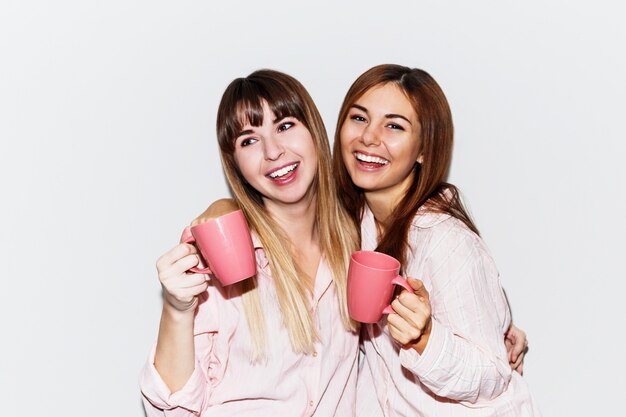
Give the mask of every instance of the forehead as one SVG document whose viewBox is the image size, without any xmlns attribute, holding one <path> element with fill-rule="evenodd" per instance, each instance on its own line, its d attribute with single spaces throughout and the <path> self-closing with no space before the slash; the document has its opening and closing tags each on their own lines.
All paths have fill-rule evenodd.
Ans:
<svg viewBox="0 0 626 417">
<path fill-rule="evenodd" d="M 397 114 L 402 115 L 411 120 L 417 120 L 417 115 L 413 106 L 403 90 L 394 83 L 385 83 L 371 88 L 355 101 L 355 104 L 359 104 L 367 109 L 370 114 Z"/>
</svg>

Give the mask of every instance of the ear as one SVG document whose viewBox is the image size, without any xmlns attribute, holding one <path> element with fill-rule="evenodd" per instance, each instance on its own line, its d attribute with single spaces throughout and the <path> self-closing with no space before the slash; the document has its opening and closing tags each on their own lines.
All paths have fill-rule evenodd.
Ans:
<svg viewBox="0 0 626 417">
<path fill-rule="evenodd" d="M 423 162 L 423 154 L 420 154 L 417 159 L 416 162 L 420 164 L 424 163 Z"/>
</svg>

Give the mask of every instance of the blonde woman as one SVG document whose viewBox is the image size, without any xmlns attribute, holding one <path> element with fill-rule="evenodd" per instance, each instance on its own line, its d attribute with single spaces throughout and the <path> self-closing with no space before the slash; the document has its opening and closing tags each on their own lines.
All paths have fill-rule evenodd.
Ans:
<svg viewBox="0 0 626 417">
<path fill-rule="evenodd" d="M 346 272 L 349 256 L 356 246 L 355 229 L 337 199 L 331 172 L 330 150 L 323 122 L 310 96 L 298 81 L 279 71 L 261 70 L 232 82 L 225 91 L 218 110 L 217 133 L 224 171 L 238 206 L 242 209 L 252 230 L 256 251 L 257 273 L 254 278 L 226 287 L 202 274 L 189 275 L 186 271 L 200 262 L 195 247 L 180 243 L 157 260 L 158 275 L 163 288 L 164 300 L 157 343 L 141 375 L 141 386 L 147 416 L 266 416 L 271 415 L 352 416 L 355 412 L 358 337 L 355 324 L 348 316 L 346 304 Z M 232 202 L 220 201 L 211 208 L 213 215 L 232 210 Z"/>
</svg>

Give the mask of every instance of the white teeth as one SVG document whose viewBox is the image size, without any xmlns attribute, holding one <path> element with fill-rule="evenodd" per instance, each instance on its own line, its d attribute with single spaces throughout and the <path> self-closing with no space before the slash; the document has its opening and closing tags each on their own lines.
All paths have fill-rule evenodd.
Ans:
<svg viewBox="0 0 626 417">
<path fill-rule="evenodd" d="M 372 163 L 376 163 L 381 165 L 385 165 L 389 163 L 389 161 L 379 157 L 366 155 L 358 152 L 353 153 L 357 159 L 364 162 Z"/>
<path fill-rule="evenodd" d="M 273 178 L 281 177 L 294 170 L 298 165 L 296 162 L 295 164 L 288 166 L 286 166 L 280 169 L 269 174 L 270 177 Z"/>
</svg>

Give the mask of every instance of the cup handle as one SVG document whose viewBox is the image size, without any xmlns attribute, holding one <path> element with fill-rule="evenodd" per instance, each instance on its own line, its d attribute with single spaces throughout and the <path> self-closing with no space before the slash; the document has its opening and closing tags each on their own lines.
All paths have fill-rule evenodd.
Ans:
<svg viewBox="0 0 626 417">
<path fill-rule="evenodd" d="M 188 225 L 183 231 L 180 241 L 182 243 L 195 244 L 195 240 L 192 234 L 191 233 L 190 228 Z M 202 269 L 197 267 L 193 267 L 189 269 L 190 272 L 204 274 L 212 274 L 212 271 L 207 267 Z"/>
<path fill-rule="evenodd" d="M 409 285 L 405 278 L 401 277 L 403 276 L 398 275 L 398 276 L 394 278 L 391 282 L 396 285 L 398 285 L 409 291 L 414 292 L 413 288 Z M 383 310 L 383 314 L 390 314 L 395 313 L 395 309 L 394 311 L 390 304 Z"/>
</svg>

